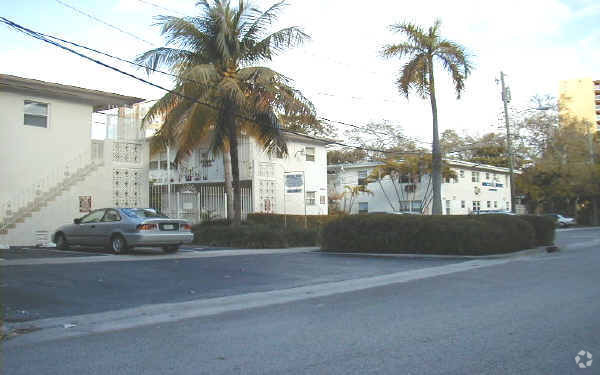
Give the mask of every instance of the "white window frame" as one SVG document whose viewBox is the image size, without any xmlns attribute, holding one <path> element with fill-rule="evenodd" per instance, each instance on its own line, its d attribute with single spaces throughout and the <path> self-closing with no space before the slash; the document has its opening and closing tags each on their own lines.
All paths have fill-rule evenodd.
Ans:
<svg viewBox="0 0 600 375">
<path fill-rule="evenodd" d="M 358 205 L 358 212 L 361 213 L 368 213 L 368 202 L 359 202 Z M 366 209 L 362 209 L 361 211 L 361 205 L 366 205 Z"/>
<path fill-rule="evenodd" d="M 461 208 L 465 209 L 464 208 L 466 207 L 466 202 L 465 200 L 461 200 Z"/>
<path fill-rule="evenodd" d="M 480 182 L 480 176 L 479 171 L 473 171 L 471 172 L 472 176 L 472 182 L 476 183 Z"/>
<path fill-rule="evenodd" d="M 306 205 L 311 206 L 316 205 L 316 191 L 307 191 L 306 194 Z"/>
<path fill-rule="evenodd" d="M 315 147 L 307 146 L 305 148 L 305 160 L 308 161 L 312 162 L 316 161 L 316 151 Z"/>
<path fill-rule="evenodd" d="M 29 99 L 25 99 L 23 102 L 23 125 L 26 126 L 37 128 L 43 128 L 48 129 L 50 124 L 50 103 Z M 25 106 L 28 102 L 30 103 L 41 104 L 46 106 L 46 114 L 45 116 L 34 114 L 27 113 L 25 110 Z M 25 123 L 25 117 L 26 115 L 40 117 L 45 117 L 46 122 L 45 126 L 41 126 L 33 125 Z"/>
</svg>

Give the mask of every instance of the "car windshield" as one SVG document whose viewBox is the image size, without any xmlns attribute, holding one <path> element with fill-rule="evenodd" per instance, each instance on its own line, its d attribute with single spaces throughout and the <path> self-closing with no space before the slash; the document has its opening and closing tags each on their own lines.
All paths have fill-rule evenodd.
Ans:
<svg viewBox="0 0 600 375">
<path fill-rule="evenodd" d="M 152 209 L 132 209 L 126 208 L 128 209 L 122 209 L 123 213 L 124 213 L 128 216 L 134 218 L 168 218 L 167 216 L 159 212 Z"/>
</svg>

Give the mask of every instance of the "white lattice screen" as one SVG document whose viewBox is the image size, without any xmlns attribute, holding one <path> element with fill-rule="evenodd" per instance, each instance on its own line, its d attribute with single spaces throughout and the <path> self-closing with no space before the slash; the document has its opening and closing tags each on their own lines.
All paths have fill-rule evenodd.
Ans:
<svg viewBox="0 0 600 375">
<path fill-rule="evenodd" d="M 132 163 L 139 164 L 142 160 L 142 151 L 143 147 L 142 144 L 134 142 L 124 142 L 114 141 L 112 146 L 113 150 L 113 162 Z"/>
<path fill-rule="evenodd" d="M 113 171 L 112 182 L 113 180 L 113 202 L 116 207 L 140 207 L 142 204 L 142 189 L 146 187 L 143 183 L 143 174 L 142 170 L 135 169 L 115 168 Z"/>
</svg>

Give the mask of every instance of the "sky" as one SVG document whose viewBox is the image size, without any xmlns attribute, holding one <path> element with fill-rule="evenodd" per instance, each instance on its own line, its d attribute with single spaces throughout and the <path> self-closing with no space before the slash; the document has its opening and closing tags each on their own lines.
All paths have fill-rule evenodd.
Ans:
<svg viewBox="0 0 600 375">
<path fill-rule="evenodd" d="M 265 64 L 294 80 L 294 85 L 314 103 L 319 116 L 360 126 L 370 122 L 386 122 L 401 126 L 404 134 L 425 145 L 432 140 L 430 103 L 410 94 L 408 99 L 399 94 L 395 82 L 403 61 L 381 58 L 380 51 L 385 44 L 402 42 L 401 36 L 390 31 L 389 25 L 406 21 L 415 22 L 426 27 L 439 18 L 442 22 L 441 35 L 465 46 L 474 64 L 474 70 L 467 80 L 462 97 L 458 101 L 447 72 L 435 71 L 440 132 L 450 128 L 473 136 L 501 130 L 501 90 L 496 80 L 503 70 L 512 95 L 511 109 L 514 113 L 531 107 L 530 98 L 534 95 L 558 95 L 559 80 L 586 77 L 600 79 L 600 6 L 598 0 L 440 1 L 413 2 L 393 0 L 366 1 L 350 0 L 288 0 L 286 7 L 271 30 L 297 25 L 312 37 L 302 45 L 287 51 Z M 0 15 L 34 30 L 86 45 L 131 60 L 144 51 L 164 44 L 154 18 L 158 15 L 194 15 L 197 11 L 194 0 L 24 0 L 17 2 L 0 1 Z M 164 92 L 24 35 L 0 23 L 0 73 L 8 74 L 151 99 L 159 98 Z M 148 78 L 143 70 L 100 56 L 103 61 L 144 78 Z M 148 79 L 171 89 L 172 84 L 168 77 L 153 73 Z M 118 31 L 65 5 L 70 5 L 122 30 Z M 266 9 L 274 1 L 257 0 L 250 2 L 260 9 Z M 342 139 L 346 127 L 339 125 L 337 137 Z"/>
</svg>

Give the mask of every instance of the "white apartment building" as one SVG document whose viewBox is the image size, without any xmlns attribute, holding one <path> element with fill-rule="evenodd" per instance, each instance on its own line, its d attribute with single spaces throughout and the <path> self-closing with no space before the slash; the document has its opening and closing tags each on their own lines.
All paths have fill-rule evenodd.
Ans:
<svg viewBox="0 0 600 375">
<path fill-rule="evenodd" d="M 406 175 L 394 184 L 388 176 L 379 181 L 371 182 L 365 180 L 381 162 L 359 162 L 350 164 L 328 165 L 328 190 L 330 201 L 335 201 L 339 210 L 345 210 L 351 213 L 386 212 L 407 212 L 431 214 L 431 206 L 432 190 L 430 176 L 426 175 L 417 177 L 411 182 Z M 456 178 L 444 179 L 442 185 L 442 199 L 443 213 L 447 215 L 465 215 L 477 211 L 510 211 L 510 188 L 509 169 L 455 160 L 445 160 L 456 174 Z M 350 188 L 363 184 L 369 192 L 358 193 L 355 197 L 351 197 Z"/>
<path fill-rule="evenodd" d="M 72 222 L 73 218 L 82 216 L 91 209 L 114 206 L 146 206 L 148 199 L 147 178 L 148 150 L 142 139 L 132 139 L 116 136 L 121 133 L 118 121 L 113 121 L 109 127 L 114 136 L 92 139 L 92 125 L 94 112 L 118 106 L 129 105 L 142 100 L 137 98 L 71 86 L 0 74 L 0 147 L 1 171 L 0 196 L 0 245 L 32 245 L 38 241 L 47 242 L 51 233 L 60 225 Z"/>
<path fill-rule="evenodd" d="M 327 165 L 326 146 L 331 141 L 301 135 L 286 133 L 284 137 L 287 143 L 288 155 L 283 158 L 266 151 L 251 137 L 242 136 L 238 145 L 242 202 L 242 217 L 250 213 L 264 213 L 305 215 L 328 215 L 327 196 Z M 223 155 L 213 155 L 209 150 L 208 141 L 184 160 L 174 165 L 176 150 L 171 149 L 151 156 L 149 177 L 152 184 L 150 202 L 151 206 L 173 217 L 181 217 L 196 223 L 208 218 L 226 218 L 226 197 L 224 189 L 224 172 Z"/>
</svg>

